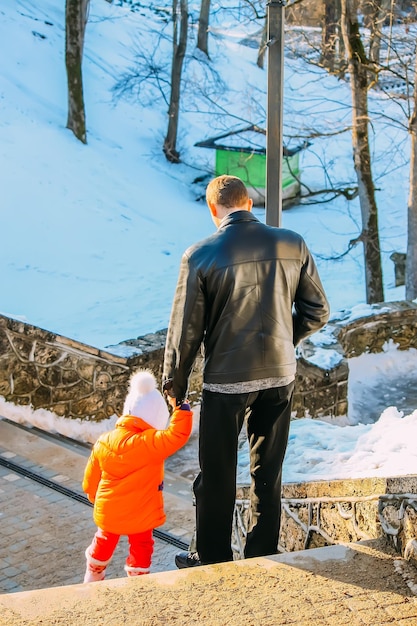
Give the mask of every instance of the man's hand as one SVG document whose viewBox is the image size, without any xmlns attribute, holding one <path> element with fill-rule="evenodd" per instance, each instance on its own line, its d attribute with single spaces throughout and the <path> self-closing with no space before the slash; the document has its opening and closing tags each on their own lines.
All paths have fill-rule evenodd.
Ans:
<svg viewBox="0 0 417 626">
<path fill-rule="evenodd" d="M 172 396 L 173 390 L 172 392 L 173 387 L 173 384 L 172 379 L 167 379 L 163 381 L 162 389 L 164 394 L 166 397 L 171 396 Z"/>
<path fill-rule="evenodd" d="M 177 399 L 171 395 L 172 393 L 172 379 L 168 379 L 163 382 L 163 393 L 168 403 L 171 407 L 174 411 L 177 405 Z"/>
</svg>

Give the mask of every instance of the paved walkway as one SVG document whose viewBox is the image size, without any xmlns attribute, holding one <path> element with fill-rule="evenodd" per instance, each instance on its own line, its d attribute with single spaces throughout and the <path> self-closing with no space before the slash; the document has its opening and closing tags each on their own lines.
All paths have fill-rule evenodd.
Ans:
<svg viewBox="0 0 417 626">
<path fill-rule="evenodd" d="M 85 563 L 84 552 L 96 529 L 92 517 L 92 508 L 69 498 L 0 465 L 0 593 L 14 592 L 45 587 L 79 583 L 83 579 Z M 81 494 L 81 481 L 89 452 L 86 448 L 60 445 L 0 420 L 0 457 L 28 469 Z M 195 515 L 191 497 L 191 482 L 167 472 L 165 479 L 165 495 L 167 522 L 160 529 L 189 544 L 192 536 Z M 178 548 L 156 538 L 152 568 L 153 573 L 175 569 L 174 558 Z M 112 578 L 126 577 L 123 567 L 127 551 L 127 538 L 122 538 L 108 569 L 108 576 Z"/>
</svg>

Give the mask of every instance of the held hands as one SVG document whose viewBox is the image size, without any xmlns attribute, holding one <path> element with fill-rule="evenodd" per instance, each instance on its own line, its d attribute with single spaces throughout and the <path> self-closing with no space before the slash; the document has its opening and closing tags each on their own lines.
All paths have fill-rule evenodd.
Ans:
<svg viewBox="0 0 417 626">
<path fill-rule="evenodd" d="M 177 399 L 171 394 L 173 393 L 172 388 L 173 387 L 172 383 L 172 379 L 168 379 L 163 382 L 162 390 L 166 400 L 172 409 L 174 411 L 177 406 Z"/>
<path fill-rule="evenodd" d="M 163 393 L 168 403 L 173 410 L 180 407 L 184 404 L 188 405 L 189 403 L 188 399 L 184 399 L 180 402 L 177 398 L 173 397 L 173 388 L 172 379 L 168 379 L 163 382 L 162 387 Z"/>
</svg>

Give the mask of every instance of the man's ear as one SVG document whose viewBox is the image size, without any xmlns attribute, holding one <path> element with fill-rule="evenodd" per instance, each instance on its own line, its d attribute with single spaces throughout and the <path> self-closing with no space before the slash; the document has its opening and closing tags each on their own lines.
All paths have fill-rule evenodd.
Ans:
<svg viewBox="0 0 417 626">
<path fill-rule="evenodd" d="M 252 210 L 253 206 L 253 200 L 254 199 L 250 198 L 248 200 L 248 206 L 247 210 L 250 211 Z"/>
<path fill-rule="evenodd" d="M 217 210 L 216 205 L 212 202 L 208 202 L 208 206 L 210 211 L 213 218 L 217 217 Z"/>
</svg>

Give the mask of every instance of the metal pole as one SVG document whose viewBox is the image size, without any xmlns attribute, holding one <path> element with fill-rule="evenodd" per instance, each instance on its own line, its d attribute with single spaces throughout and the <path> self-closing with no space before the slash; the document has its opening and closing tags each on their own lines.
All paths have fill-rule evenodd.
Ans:
<svg viewBox="0 0 417 626">
<path fill-rule="evenodd" d="M 267 35 L 268 57 L 267 104 L 266 190 L 265 206 L 266 210 L 266 223 L 273 226 L 281 226 L 282 202 L 282 172 L 283 150 L 282 130 L 283 108 L 283 71 L 284 49 L 284 8 L 287 0 L 268 0 L 267 5 Z"/>
</svg>

